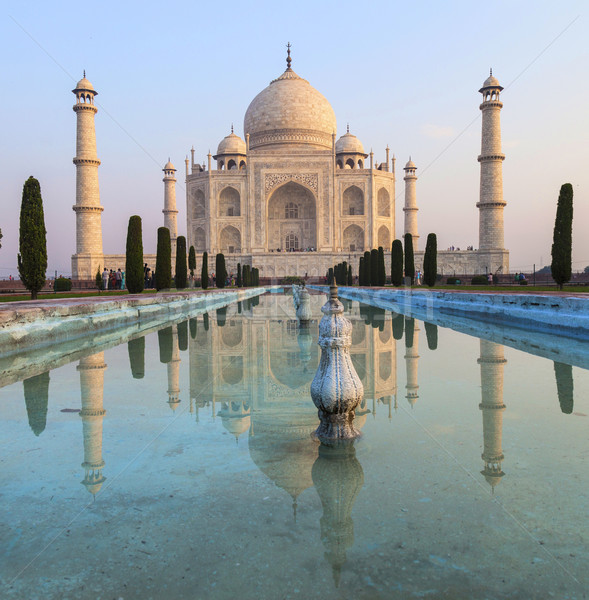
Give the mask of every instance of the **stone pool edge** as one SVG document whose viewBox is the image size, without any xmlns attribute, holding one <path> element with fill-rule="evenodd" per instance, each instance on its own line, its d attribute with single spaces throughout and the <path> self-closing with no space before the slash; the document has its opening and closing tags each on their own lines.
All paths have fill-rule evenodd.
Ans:
<svg viewBox="0 0 589 600">
<path fill-rule="evenodd" d="M 342 286 L 338 288 L 340 297 L 354 300 L 382 308 L 420 317 L 426 320 L 436 312 L 440 314 L 454 315 L 468 318 L 557 334 L 575 338 L 589 340 L 589 298 L 574 296 L 566 296 L 531 294 L 485 293 L 451 292 L 410 288 L 406 289 L 381 289 L 358 288 Z M 327 293 L 329 287 L 312 285 L 310 287 Z"/>
<path fill-rule="evenodd" d="M 60 340 L 69 340 L 129 324 L 156 320 L 199 309 L 211 310 L 261 295 L 280 286 L 265 286 L 235 290 L 203 292 L 166 292 L 148 296 L 134 295 L 105 299 L 98 297 L 37 302 L 33 304 L 25 302 L 19 302 L 12 306 L 0 309 L 0 354 L 5 355 L 29 347 L 55 343 Z"/>
</svg>

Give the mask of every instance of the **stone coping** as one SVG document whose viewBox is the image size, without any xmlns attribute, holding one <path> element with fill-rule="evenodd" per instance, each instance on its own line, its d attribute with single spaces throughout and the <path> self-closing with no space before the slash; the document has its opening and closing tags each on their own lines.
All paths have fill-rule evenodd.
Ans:
<svg viewBox="0 0 589 600">
<path fill-rule="evenodd" d="M 0 307 L 0 356 L 42 345 L 49 345 L 61 340 L 69 340 L 129 324 L 158 320 L 200 309 L 206 310 L 219 308 L 235 302 L 263 294 L 278 286 L 222 290 L 216 289 L 204 291 L 168 292 L 146 295 L 142 294 L 112 297 L 95 296 L 87 298 L 52 299 L 9 303 Z"/>
</svg>

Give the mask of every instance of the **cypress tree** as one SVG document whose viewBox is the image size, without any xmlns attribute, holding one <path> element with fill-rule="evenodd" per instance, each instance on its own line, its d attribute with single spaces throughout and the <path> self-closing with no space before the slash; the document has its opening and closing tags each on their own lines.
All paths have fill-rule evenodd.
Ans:
<svg viewBox="0 0 589 600">
<path fill-rule="evenodd" d="M 363 256 L 359 258 L 359 286 L 364 286 L 364 275 L 365 263 L 364 258 Z"/>
<path fill-rule="evenodd" d="M 572 366 L 564 363 L 554 362 L 554 368 L 557 388 L 557 392 L 561 410 L 565 414 L 570 414 L 573 412 L 574 404 L 574 387 L 572 370 Z"/>
<path fill-rule="evenodd" d="M 371 255 L 370 251 L 364 251 L 364 286 L 371 286 Z"/>
<path fill-rule="evenodd" d="M 197 317 L 189 319 L 189 323 L 190 333 L 191 339 L 195 339 L 197 334 Z"/>
<path fill-rule="evenodd" d="M 400 340 L 403 338 L 404 330 L 404 315 L 397 313 L 393 313 L 392 320 L 392 324 L 393 336 L 395 340 Z"/>
<path fill-rule="evenodd" d="M 385 265 L 384 250 L 382 246 L 379 246 L 378 251 L 378 277 L 379 281 L 378 285 L 383 287 L 386 283 L 386 270 Z"/>
<path fill-rule="evenodd" d="M 46 230 L 44 222 L 44 216 L 41 193 L 39 182 L 31 176 L 24 184 L 23 189 L 20 216 L 18 267 L 20 278 L 26 288 L 30 291 L 32 300 L 36 299 L 46 280 L 47 259 L 46 236 Z"/>
<path fill-rule="evenodd" d="M 99 264 L 95 278 L 95 284 L 100 294 L 100 292 L 103 288 L 103 283 L 101 270 Z"/>
<path fill-rule="evenodd" d="M 246 265 L 243 266 L 242 271 L 242 286 L 245 287 L 249 287 L 250 285 L 250 266 L 246 264 Z"/>
<path fill-rule="evenodd" d="M 225 263 L 225 259 L 224 254 L 218 253 L 216 256 L 216 288 L 224 288 L 227 275 Z"/>
<path fill-rule="evenodd" d="M 331 266 L 328 271 L 328 285 L 332 285 L 334 282 L 334 270 Z"/>
<path fill-rule="evenodd" d="M 188 320 L 182 322 L 177 324 L 177 330 L 179 350 L 182 351 L 186 351 L 188 348 Z"/>
<path fill-rule="evenodd" d="M 237 272 L 236 285 L 238 288 L 242 287 L 242 280 L 241 265 L 239 262 L 237 265 Z"/>
<path fill-rule="evenodd" d="M 25 403 L 29 425 L 34 434 L 38 436 L 46 429 L 46 420 L 48 409 L 48 395 L 50 378 L 49 371 L 23 380 L 23 384 Z"/>
<path fill-rule="evenodd" d="M 353 284 L 353 281 L 352 266 L 350 265 L 348 265 L 347 281 L 347 285 L 350 286 L 354 285 Z"/>
<path fill-rule="evenodd" d="M 196 255 L 194 246 L 191 245 L 189 250 L 188 261 L 188 267 L 190 271 L 190 275 L 192 279 L 194 276 L 194 271 L 196 268 Z"/>
<path fill-rule="evenodd" d="M 431 350 L 436 350 L 438 343 L 438 329 L 437 325 L 428 322 L 424 322 L 426 335 L 427 339 L 428 347 Z"/>
<path fill-rule="evenodd" d="M 427 238 L 426 247 L 424 257 L 424 281 L 427 286 L 431 287 L 435 285 L 437 274 L 437 241 L 436 234 L 430 233 Z"/>
<path fill-rule="evenodd" d="M 208 289 L 208 256 L 207 252 L 203 252 L 202 264 L 201 271 L 201 286 L 203 290 Z"/>
<path fill-rule="evenodd" d="M 259 286 L 259 269 L 257 268 L 255 268 L 251 271 L 253 271 L 253 285 L 255 286 Z"/>
<path fill-rule="evenodd" d="M 571 183 L 566 183 L 561 186 L 558 202 L 553 235 L 551 272 L 554 280 L 558 285 L 562 291 L 564 283 L 570 282 L 572 271 L 572 231 L 573 209 L 573 189 Z"/>
<path fill-rule="evenodd" d="M 219 308 L 216 310 L 217 322 L 217 327 L 221 327 L 225 326 L 226 322 L 227 307 L 221 307 L 223 308 Z"/>
<path fill-rule="evenodd" d="M 186 245 L 186 238 L 183 236 L 178 236 L 177 241 L 175 275 L 175 283 L 177 289 L 183 289 L 187 287 L 187 268 Z"/>
<path fill-rule="evenodd" d="M 173 354 L 173 331 L 171 326 L 158 330 L 158 338 L 159 354 L 160 362 L 166 364 L 171 362 Z"/>
<path fill-rule="evenodd" d="M 171 242 L 169 229 L 165 227 L 160 227 L 157 231 L 158 235 L 157 240 L 156 271 L 156 290 L 167 289 L 171 288 Z"/>
<path fill-rule="evenodd" d="M 410 285 L 413 285 L 414 281 L 415 271 L 414 257 L 412 236 L 409 232 L 404 235 L 405 246 L 404 250 L 405 258 L 405 277 L 410 277 Z"/>
<path fill-rule="evenodd" d="M 209 317 L 208 313 L 204 313 L 203 316 L 203 322 L 204 330 L 207 331 L 209 330 Z"/>
<path fill-rule="evenodd" d="M 391 281 L 392 285 L 398 287 L 402 285 L 403 281 L 403 248 L 401 240 L 395 239 L 393 242 L 391 252 Z"/>
<path fill-rule="evenodd" d="M 371 286 L 379 286 L 379 257 L 377 249 L 372 249 L 370 253 L 370 272 Z"/>
<path fill-rule="evenodd" d="M 133 379 L 141 379 L 144 377 L 145 369 L 145 336 L 133 339 L 128 341 L 128 351 L 130 366 Z"/>
<path fill-rule="evenodd" d="M 142 237 L 142 225 L 141 216 L 134 215 L 129 218 L 128 229 L 126 244 L 126 255 L 125 276 L 126 286 L 130 294 L 137 294 L 142 292 L 144 288 L 143 252 Z"/>
</svg>

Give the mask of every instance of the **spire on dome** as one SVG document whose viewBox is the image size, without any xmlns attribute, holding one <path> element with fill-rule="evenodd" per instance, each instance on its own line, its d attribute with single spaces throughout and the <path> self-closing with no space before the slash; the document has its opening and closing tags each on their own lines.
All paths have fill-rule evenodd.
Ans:
<svg viewBox="0 0 589 600">
<path fill-rule="evenodd" d="M 234 127 L 232 122 L 231 127 L 231 134 L 235 133 L 234 132 Z"/>
<path fill-rule="evenodd" d="M 492 76 L 493 75 L 492 70 L 492 66 L 490 69 L 490 76 Z"/>
<path fill-rule="evenodd" d="M 286 58 L 287 66 L 287 70 L 291 71 L 291 64 L 292 60 L 290 56 L 290 51 L 291 45 L 289 41 L 287 44 L 287 60 Z"/>
<path fill-rule="evenodd" d="M 84 68 L 83 73 L 83 77 L 86 78 L 86 73 Z"/>
<path fill-rule="evenodd" d="M 347 123 L 347 132 L 349 135 L 349 123 Z"/>
</svg>

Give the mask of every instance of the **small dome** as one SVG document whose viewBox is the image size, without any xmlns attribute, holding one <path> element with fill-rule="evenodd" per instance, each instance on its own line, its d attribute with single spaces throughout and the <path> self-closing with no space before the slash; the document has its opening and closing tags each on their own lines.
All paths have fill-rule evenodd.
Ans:
<svg viewBox="0 0 589 600">
<path fill-rule="evenodd" d="M 499 81 L 493 76 L 491 71 L 491 73 L 488 78 L 484 81 L 483 86 L 479 91 L 479 92 L 483 92 L 483 90 L 486 90 L 492 88 L 498 88 L 501 92 L 504 88 L 499 84 Z"/>
<path fill-rule="evenodd" d="M 362 144 L 358 138 L 354 135 L 348 132 L 340 137 L 337 141 L 335 146 L 336 154 L 347 153 L 364 154 L 364 149 Z"/>
<path fill-rule="evenodd" d="M 83 77 L 76 85 L 76 88 L 73 90 L 74 92 L 79 91 L 90 91 L 96 94 L 98 93 L 95 91 L 93 86 L 90 81 L 85 78 L 87 77 Z"/>
<path fill-rule="evenodd" d="M 246 155 L 246 145 L 244 141 L 238 136 L 232 132 L 232 133 L 225 137 L 220 143 L 217 150 L 217 155 L 239 154 Z"/>
<path fill-rule="evenodd" d="M 404 168 L 405 169 L 415 169 L 417 168 L 414 162 L 410 159 L 406 164 Z"/>
<path fill-rule="evenodd" d="M 175 167 L 174 166 L 171 162 L 169 159 L 168 161 L 164 167 L 163 171 L 172 170 L 176 171 Z"/>
</svg>

